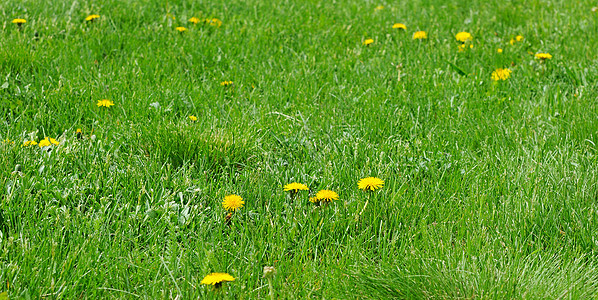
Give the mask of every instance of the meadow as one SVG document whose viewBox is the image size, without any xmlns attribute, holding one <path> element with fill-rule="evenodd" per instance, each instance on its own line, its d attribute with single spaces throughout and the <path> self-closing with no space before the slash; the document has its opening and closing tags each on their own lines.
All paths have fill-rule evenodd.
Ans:
<svg viewBox="0 0 598 300">
<path fill-rule="evenodd" d="M 425 0 L 372 2 L 355 0 L 137 1 L 4 0 L 0 10 L 0 299 L 126 298 L 133 299 L 590 299 L 598 296 L 598 139 L 598 3 L 591 1 L 547 0 Z M 222 284 L 205 284 L 207 274 L 225 272 L 233 278 Z M 366 177 L 377 177 L 385 183 L 366 192 L 357 183 Z M 303 184 L 310 189 L 291 193 L 282 187 L 293 182 Z M 338 196 L 318 200 L 321 190 L 332 191 Z M 228 195 L 239 195 L 243 202 L 228 203 Z"/>
</svg>

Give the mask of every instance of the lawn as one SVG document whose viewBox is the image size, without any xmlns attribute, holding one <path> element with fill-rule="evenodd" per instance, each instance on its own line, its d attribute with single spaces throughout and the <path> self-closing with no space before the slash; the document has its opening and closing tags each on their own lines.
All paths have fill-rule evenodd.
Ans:
<svg viewBox="0 0 598 300">
<path fill-rule="evenodd" d="M 589 299 L 598 295 L 598 24 L 598 2 L 562 0 L 424 0 L 377 2 L 353 0 L 135 1 L 4 0 L 0 10 L 0 299 L 142 298 L 147 299 L 308 299 Z M 360 190 L 358 181 L 373 176 L 385 182 L 379 189 Z M 228 273 L 234 281 L 204 285 L 211 272 Z M 295 181 L 310 189 L 290 193 L 282 187 Z"/>
</svg>

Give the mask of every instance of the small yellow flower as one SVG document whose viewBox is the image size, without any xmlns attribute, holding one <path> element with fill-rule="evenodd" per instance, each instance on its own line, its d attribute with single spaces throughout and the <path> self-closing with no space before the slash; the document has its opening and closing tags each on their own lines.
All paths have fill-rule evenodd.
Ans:
<svg viewBox="0 0 598 300">
<path fill-rule="evenodd" d="M 548 53 L 536 53 L 535 56 L 536 59 L 541 59 L 543 61 L 547 59 L 552 59 L 552 55 Z"/>
<path fill-rule="evenodd" d="M 94 21 L 96 19 L 100 18 L 100 16 L 96 14 L 94 14 L 87 16 L 85 19 L 85 21 Z"/>
<path fill-rule="evenodd" d="M 224 197 L 224 199 L 222 203 L 223 207 L 228 211 L 235 211 L 239 208 L 243 207 L 244 202 L 241 197 L 237 195 L 232 194 Z"/>
<path fill-rule="evenodd" d="M 210 25 L 211 26 L 217 27 L 221 27 L 223 23 L 220 19 L 216 18 L 211 18 L 213 19 L 206 19 L 206 23 Z"/>
<path fill-rule="evenodd" d="M 381 10 L 385 9 L 384 8 L 384 6 L 380 5 L 375 8 L 376 11 Z"/>
<path fill-rule="evenodd" d="M 24 19 L 16 18 L 18 19 L 13 19 L 12 22 L 14 24 L 16 24 L 20 26 L 22 24 L 26 23 L 26 20 Z"/>
<path fill-rule="evenodd" d="M 313 203 L 318 203 L 320 200 L 316 197 L 311 197 L 310 196 L 309 201 Z"/>
<path fill-rule="evenodd" d="M 405 30 L 407 29 L 405 24 L 400 23 L 396 23 L 391 27 L 394 29 L 401 29 Z"/>
<path fill-rule="evenodd" d="M 497 51 L 497 53 L 503 53 L 503 49 L 502 48 L 498 48 Z"/>
<path fill-rule="evenodd" d="M 515 38 L 515 39 L 517 42 L 521 42 L 524 38 L 523 36 L 519 35 L 518 34 Z"/>
<path fill-rule="evenodd" d="M 512 45 L 514 45 L 516 41 L 514 40 L 516 39 L 512 39 L 508 42 Z"/>
<path fill-rule="evenodd" d="M 181 33 L 187 31 L 187 28 L 180 26 L 178 27 L 177 27 L 174 29 Z"/>
<path fill-rule="evenodd" d="M 39 147 L 44 147 L 52 145 L 59 145 L 59 142 L 56 140 L 52 138 L 46 137 L 45 139 L 41 140 L 38 144 Z"/>
<path fill-rule="evenodd" d="M 288 191 L 296 193 L 300 190 L 309 190 L 309 188 L 305 185 L 300 183 L 292 182 L 294 183 L 287 184 L 283 187 L 284 191 Z"/>
<path fill-rule="evenodd" d="M 111 100 L 105 99 L 101 99 L 103 100 L 99 100 L 96 105 L 99 107 L 105 107 L 109 108 L 109 107 L 114 105 L 114 104 Z"/>
<path fill-rule="evenodd" d="M 196 17 L 193 17 L 188 20 L 188 21 L 194 24 L 196 24 L 200 22 L 200 19 Z"/>
<path fill-rule="evenodd" d="M 458 52 L 463 52 L 467 49 L 466 48 L 465 44 L 460 44 L 462 45 L 458 45 Z"/>
<path fill-rule="evenodd" d="M 333 191 L 329 190 L 322 190 L 318 191 L 315 197 L 319 201 L 326 202 L 330 202 L 334 200 L 338 200 L 339 197 L 337 193 Z"/>
<path fill-rule="evenodd" d="M 455 35 L 457 41 L 464 43 L 468 41 L 472 41 L 473 39 L 472 35 L 470 33 L 466 32 L 460 32 Z"/>
<path fill-rule="evenodd" d="M 361 179 L 358 183 L 358 188 L 365 191 L 370 190 L 368 191 L 373 191 L 380 188 L 384 185 L 384 181 L 378 178 L 374 177 L 369 177 Z"/>
<path fill-rule="evenodd" d="M 219 287 L 225 282 L 230 282 L 235 280 L 236 279 L 227 273 L 212 273 L 205 276 L 199 284 L 212 285 Z"/>
<path fill-rule="evenodd" d="M 192 121 L 197 121 L 197 117 L 192 115 L 191 114 L 188 118 Z"/>
<path fill-rule="evenodd" d="M 14 144 L 14 141 L 11 140 L 7 138 L 8 139 L 3 140 L 2 143 L 5 144 Z"/>
<path fill-rule="evenodd" d="M 512 71 L 510 69 L 506 68 L 501 68 L 494 70 L 491 76 L 494 81 L 505 80 L 506 80 L 511 77 L 511 75 Z"/>
<path fill-rule="evenodd" d="M 363 42 L 364 43 L 362 44 L 367 46 L 375 42 L 374 41 L 373 39 L 367 39 Z"/>
<path fill-rule="evenodd" d="M 418 31 L 413 34 L 413 38 L 414 40 L 419 39 L 427 39 L 427 33 L 424 31 Z"/>
<path fill-rule="evenodd" d="M 224 81 L 219 84 L 222 86 L 229 86 L 233 84 L 233 82 L 231 81 Z"/>
<path fill-rule="evenodd" d="M 22 146 L 24 147 L 33 146 L 39 144 L 36 141 L 32 140 L 28 141 L 25 141 Z"/>
<path fill-rule="evenodd" d="M 79 127 L 76 131 L 77 134 L 82 134 L 82 131 Z"/>
</svg>

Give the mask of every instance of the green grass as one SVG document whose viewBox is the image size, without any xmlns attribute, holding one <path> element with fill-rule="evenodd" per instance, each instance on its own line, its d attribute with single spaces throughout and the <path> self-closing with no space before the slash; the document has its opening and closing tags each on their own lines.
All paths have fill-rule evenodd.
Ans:
<svg viewBox="0 0 598 300">
<path fill-rule="evenodd" d="M 338 1 L 69 1 L 9 0 L 0 7 L 0 189 L 0 292 L 7 291 L 10 299 L 113 298 L 220 298 L 239 299 L 270 298 L 268 280 L 261 276 L 264 265 L 277 268 L 272 281 L 275 298 L 355 299 L 506 298 L 588 299 L 598 294 L 598 166 L 596 145 L 598 130 L 598 17 L 589 1 L 457 1 L 423 0 L 394 2 Z M 314 206 L 305 193 L 292 200 L 281 186 L 294 181 L 309 185 L 311 197 L 320 189 L 336 190 L 341 198 L 329 205 Z M 241 195 L 246 202 L 227 226 L 221 201 L 228 193 Z M 237 279 L 216 291 L 199 283 L 209 272 L 227 272 Z M 382 189 L 370 194 L 357 190 L 357 180 L 373 175 L 386 181 Z M 472 33 L 474 48 L 458 53 L 454 35 L 462 30 Z M 47 151 L 36 146 L 20 147 L 25 140 L 53 137 L 61 143 Z M 513 78 L 495 83 L 490 74 L 497 68 L 511 68 Z M 186 22 L 192 17 L 222 19 L 221 27 Z M 424 29 L 429 39 L 415 42 L 412 33 Z M 554 56 L 542 63 L 532 56 L 541 51 Z M 99 99 L 110 99 L 116 104 L 109 108 L 95 106 Z M 407 24 L 407 32 L 390 28 L 396 22 Z M 99 20 L 85 23 L 87 14 L 100 14 Z M 11 20 L 24 17 L 28 22 L 19 28 Z M 526 38 L 512 45 L 508 44 L 517 34 Z M 367 37 L 376 41 L 368 47 L 361 44 Z M 219 83 L 230 80 L 234 84 L 225 88 Z M 176 26 L 189 28 L 180 34 Z"/>
</svg>

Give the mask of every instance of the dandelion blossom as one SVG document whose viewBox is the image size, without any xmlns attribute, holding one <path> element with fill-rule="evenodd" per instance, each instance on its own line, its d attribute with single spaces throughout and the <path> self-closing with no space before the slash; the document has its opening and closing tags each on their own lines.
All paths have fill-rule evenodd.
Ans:
<svg viewBox="0 0 598 300">
<path fill-rule="evenodd" d="M 465 42 L 473 40 L 473 38 L 471 34 L 467 32 L 460 32 L 456 34 L 456 40 L 460 42 L 465 43 Z"/>
<path fill-rule="evenodd" d="M 18 19 L 13 19 L 12 22 L 14 24 L 16 24 L 20 26 L 21 25 L 27 22 L 26 21 L 25 19 L 16 18 Z"/>
<path fill-rule="evenodd" d="M 296 193 L 301 190 L 309 190 L 309 188 L 305 185 L 300 183 L 292 182 L 294 183 L 287 184 L 283 187 L 284 191 L 289 191 L 293 193 Z"/>
<path fill-rule="evenodd" d="M 413 34 L 413 38 L 414 40 L 421 39 L 427 39 L 427 33 L 424 31 L 418 31 Z"/>
<path fill-rule="evenodd" d="M 338 200 L 339 197 L 337 193 L 333 191 L 329 190 L 320 190 L 316 195 L 317 200 L 324 202 L 330 202 L 334 200 Z"/>
<path fill-rule="evenodd" d="M 502 81 L 506 80 L 511 77 L 511 75 L 512 71 L 510 69 L 506 68 L 500 68 L 493 71 L 492 75 L 492 79 L 495 81 L 504 80 Z"/>
<path fill-rule="evenodd" d="M 244 202 L 241 197 L 237 195 L 232 194 L 224 197 L 224 199 L 222 203 L 223 207 L 228 211 L 236 211 L 236 209 L 243 207 Z"/>
<path fill-rule="evenodd" d="M 543 61 L 547 59 L 552 59 L 552 55 L 548 53 L 536 53 L 535 56 L 536 59 L 541 59 Z"/>
<path fill-rule="evenodd" d="M 180 26 L 181 27 L 177 27 L 174 29 L 181 33 L 185 32 L 186 30 L 187 32 L 187 28 Z"/>
<path fill-rule="evenodd" d="M 318 203 L 320 200 L 316 197 L 311 197 L 310 196 L 309 201 L 313 203 Z"/>
<path fill-rule="evenodd" d="M 41 140 L 38 144 L 39 147 L 45 147 L 53 145 L 59 145 L 59 142 L 56 140 L 52 138 L 46 137 L 45 139 Z"/>
<path fill-rule="evenodd" d="M 231 81 L 224 81 L 219 84 L 222 86 L 229 86 L 233 84 L 233 82 Z"/>
<path fill-rule="evenodd" d="M 503 53 L 503 49 L 502 48 L 498 48 L 497 51 L 497 53 Z"/>
<path fill-rule="evenodd" d="M 210 25 L 211 26 L 217 27 L 221 27 L 223 23 L 220 19 L 216 18 L 211 18 L 213 19 L 206 19 L 206 23 Z"/>
<path fill-rule="evenodd" d="M 99 107 L 105 107 L 109 108 L 109 107 L 114 105 L 114 104 L 111 100 L 105 99 L 101 99 L 103 100 L 99 100 L 96 105 Z"/>
<path fill-rule="evenodd" d="M 519 35 L 518 34 L 515 38 L 515 39 L 517 42 L 521 42 L 524 38 L 523 36 Z"/>
<path fill-rule="evenodd" d="M 192 115 L 191 114 L 188 118 L 192 121 L 197 121 L 197 117 Z"/>
<path fill-rule="evenodd" d="M 200 22 L 200 18 L 199 20 L 197 17 L 193 17 L 188 20 L 190 23 L 196 24 Z"/>
<path fill-rule="evenodd" d="M 365 191 L 373 191 L 380 188 L 384 185 L 384 181 L 376 177 L 369 177 L 359 180 L 358 184 L 358 188 Z"/>
<path fill-rule="evenodd" d="M 362 44 L 367 46 L 375 42 L 374 41 L 373 39 L 367 39 L 363 42 L 364 43 Z"/>
<path fill-rule="evenodd" d="M 85 19 L 85 21 L 94 21 L 96 19 L 100 18 L 100 16 L 96 14 L 94 14 L 87 16 Z"/>
<path fill-rule="evenodd" d="M 400 29 L 405 30 L 407 29 L 405 24 L 400 23 L 396 23 L 391 27 L 394 29 Z"/>
<path fill-rule="evenodd" d="M 376 11 L 381 10 L 385 9 L 384 8 L 384 6 L 380 5 L 375 8 Z"/>
<path fill-rule="evenodd" d="M 28 141 L 25 141 L 22 146 L 24 147 L 33 146 L 39 144 L 36 141 L 32 140 Z"/>
<path fill-rule="evenodd" d="M 215 287 L 219 287 L 225 282 L 230 282 L 235 280 L 235 278 L 227 273 L 212 273 L 205 276 L 200 283 L 201 284 L 210 285 L 214 285 Z"/>
</svg>

